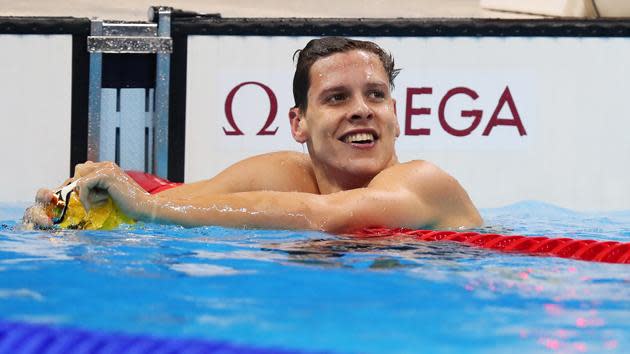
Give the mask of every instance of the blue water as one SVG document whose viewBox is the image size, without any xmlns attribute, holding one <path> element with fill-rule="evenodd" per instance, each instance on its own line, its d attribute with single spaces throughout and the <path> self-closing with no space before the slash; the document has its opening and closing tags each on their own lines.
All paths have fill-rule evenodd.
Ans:
<svg viewBox="0 0 630 354">
<path fill-rule="evenodd" d="M 23 206 L 0 204 L 0 309 L 0 319 L 22 321 L 103 331 L 147 334 L 172 338 L 204 338 L 257 346 L 319 351 L 377 353 L 503 353 L 507 351 L 577 353 L 623 353 L 630 348 L 630 265 L 601 264 L 563 259 L 496 253 L 453 243 L 422 243 L 409 240 L 351 240 L 316 232 L 229 229 L 214 227 L 188 229 L 147 224 L 106 232 L 72 231 L 20 231 L 17 227 Z M 506 207 L 481 211 L 488 226 L 481 231 L 515 234 L 558 236 L 604 240 L 630 241 L 630 212 L 584 214 L 537 202 L 524 202 Z"/>
</svg>

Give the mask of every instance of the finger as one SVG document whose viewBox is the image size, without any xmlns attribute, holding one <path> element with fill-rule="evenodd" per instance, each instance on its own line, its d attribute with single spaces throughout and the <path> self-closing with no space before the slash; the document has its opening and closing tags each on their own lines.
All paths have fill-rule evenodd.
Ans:
<svg viewBox="0 0 630 354">
<path fill-rule="evenodd" d="M 53 224 L 52 220 L 48 216 L 42 206 L 38 204 L 26 209 L 23 219 L 23 222 L 27 224 L 33 224 L 38 227 L 51 227 Z"/>
<path fill-rule="evenodd" d="M 86 175 L 89 174 L 101 164 L 99 163 L 95 163 L 91 161 L 85 161 L 87 162 L 81 164 L 77 164 L 75 167 L 73 178 L 75 179 Z"/>
<path fill-rule="evenodd" d="M 37 191 L 35 201 L 39 203 L 43 203 L 46 204 L 50 203 L 54 200 L 55 196 L 53 192 L 52 191 L 48 189 L 42 188 Z"/>
<path fill-rule="evenodd" d="M 88 195 L 90 191 L 87 186 L 84 185 L 83 180 L 80 180 L 77 184 L 77 185 L 76 189 L 78 193 L 79 199 L 85 210 L 87 213 L 90 209 L 90 204 L 89 200 Z"/>
<path fill-rule="evenodd" d="M 82 177 L 82 178 L 77 181 L 76 189 L 78 193 L 80 201 L 86 211 L 90 210 L 92 204 L 92 200 L 98 200 L 99 197 L 93 194 L 98 194 L 107 193 L 106 188 L 102 188 L 103 181 L 103 176 L 97 173 Z M 96 189 L 104 189 L 100 191 Z"/>
<path fill-rule="evenodd" d="M 93 189 L 90 194 L 89 198 L 90 200 L 89 201 L 91 206 L 100 205 L 106 201 L 109 197 L 109 194 L 105 191 L 104 191 L 97 189 Z"/>
<path fill-rule="evenodd" d="M 87 163 L 82 163 L 84 164 L 77 164 L 74 169 L 74 171 L 73 178 L 75 179 L 79 178 L 85 174 L 87 174 L 88 173 L 87 168 Z"/>
</svg>

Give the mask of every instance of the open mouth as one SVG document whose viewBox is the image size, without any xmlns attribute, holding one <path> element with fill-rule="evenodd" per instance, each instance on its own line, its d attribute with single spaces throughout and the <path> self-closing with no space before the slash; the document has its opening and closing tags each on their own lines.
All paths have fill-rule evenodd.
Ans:
<svg viewBox="0 0 630 354">
<path fill-rule="evenodd" d="M 377 135 L 371 132 L 362 132 L 358 133 L 352 133 L 342 136 L 339 140 L 347 144 L 368 146 L 374 143 L 378 139 Z"/>
</svg>

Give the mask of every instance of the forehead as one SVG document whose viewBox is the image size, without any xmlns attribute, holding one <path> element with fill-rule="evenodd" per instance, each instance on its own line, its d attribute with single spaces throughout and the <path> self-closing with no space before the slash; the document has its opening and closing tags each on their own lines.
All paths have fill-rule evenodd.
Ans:
<svg viewBox="0 0 630 354">
<path fill-rule="evenodd" d="M 376 54 L 362 50 L 353 50 L 346 52 L 336 53 L 318 60 L 311 66 L 310 73 L 311 89 L 316 86 L 342 84 L 347 80 L 355 78 L 367 78 L 384 81 L 388 83 L 387 75 L 380 59 Z"/>
</svg>

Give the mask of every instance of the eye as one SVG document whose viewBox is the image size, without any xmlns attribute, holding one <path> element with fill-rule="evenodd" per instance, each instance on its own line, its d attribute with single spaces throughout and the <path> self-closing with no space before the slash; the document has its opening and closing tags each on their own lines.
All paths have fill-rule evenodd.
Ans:
<svg viewBox="0 0 630 354">
<path fill-rule="evenodd" d="M 347 97 L 347 95 L 343 93 L 336 93 L 327 97 L 326 101 L 333 104 L 338 103 L 344 101 Z"/>
<path fill-rule="evenodd" d="M 381 90 L 370 90 L 368 93 L 368 97 L 373 99 L 380 100 L 381 100 L 385 98 L 385 92 Z"/>
</svg>

